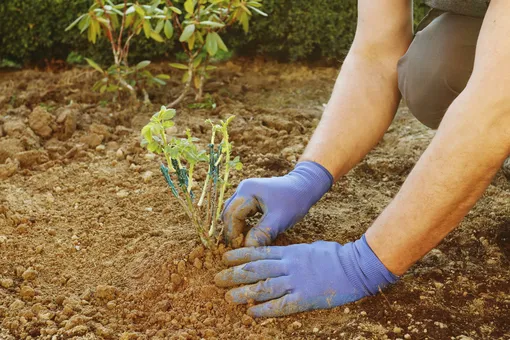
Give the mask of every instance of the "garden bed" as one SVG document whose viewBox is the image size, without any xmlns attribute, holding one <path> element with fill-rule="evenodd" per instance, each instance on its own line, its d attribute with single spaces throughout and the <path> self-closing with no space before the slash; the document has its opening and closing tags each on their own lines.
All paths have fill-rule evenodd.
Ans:
<svg viewBox="0 0 510 340">
<path fill-rule="evenodd" d="M 378 296 L 331 310 L 306 313 L 280 319 L 254 320 L 245 315 L 246 306 L 232 306 L 223 299 L 225 290 L 214 287 L 213 276 L 224 267 L 220 260 L 224 247 L 211 252 L 203 249 L 184 213 L 170 194 L 155 160 L 140 147 L 139 131 L 161 104 L 170 103 L 179 92 L 179 75 L 173 73 L 170 85 L 151 92 L 152 107 L 121 106 L 89 90 L 97 77 L 92 71 L 79 68 L 55 73 L 30 70 L 0 74 L 0 339 L 47 339 L 56 338 L 103 339 L 190 339 L 211 338 L 234 339 L 295 339 L 393 338 L 430 339 L 506 338 L 510 336 L 510 260 L 506 257 L 510 224 L 510 182 L 499 172 L 483 197 L 457 230 L 407 273 L 400 282 Z M 177 135 L 189 127 L 195 136 L 206 140 L 210 132 L 204 119 L 224 119 L 234 113 L 230 136 L 245 167 L 232 175 L 235 186 L 246 177 L 279 176 L 291 170 L 318 122 L 337 75 L 337 69 L 239 60 L 220 67 L 205 88 L 215 101 L 216 108 L 191 109 L 183 105 L 175 118 Z M 297 226 L 276 241 L 280 245 L 321 240 L 352 241 L 363 233 L 396 193 L 434 134 L 414 120 L 406 107 L 401 107 L 391 128 L 377 148 L 355 169 L 339 181 Z M 171 73 L 169 66 L 151 65 L 152 71 Z"/>
</svg>

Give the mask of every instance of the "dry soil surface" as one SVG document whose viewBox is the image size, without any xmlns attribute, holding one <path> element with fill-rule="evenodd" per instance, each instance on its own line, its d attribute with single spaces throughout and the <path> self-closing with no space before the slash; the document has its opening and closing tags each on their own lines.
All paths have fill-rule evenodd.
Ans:
<svg viewBox="0 0 510 340">
<path fill-rule="evenodd" d="M 229 305 L 224 299 L 225 290 L 214 287 L 213 276 L 225 266 L 220 261 L 224 247 L 211 252 L 200 247 L 194 231 L 165 186 L 158 169 L 159 162 L 139 147 L 139 131 L 161 104 L 169 102 L 177 95 L 180 85 L 177 81 L 164 88 L 151 90 L 152 106 L 138 108 L 89 91 L 96 78 L 94 72 L 78 68 L 56 73 L 31 70 L 0 74 L 0 339 L 397 339 L 510 339 L 510 183 L 500 171 L 480 201 L 455 231 L 383 294 L 331 310 L 306 313 L 284 318 L 255 320 L 245 315 L 245 307 Z M 318 122 L 337 75 L 335 68 L 275 64 L 258 61 L 239 60 L 220 67 L 206 88 L 218 106 L 213 109 L 192 109 L 183 104 L 177 113 L 175 134 L 181 134 L 188 126 L 197 137 L 205 139 L 209 132 L 205 118 L 220 119 L 235 114 L 231 135 L 245 168 L 233 176 L 234 188 L 244 177 L 279 176 L 291 170 Z M 357 239 L 391 200 L 435 133 L 416 122 L 403 105 L 383 141 L 361 164 L 339 181 L 296 227 L 278 239 L 278 245 L 330 239 L 343 243 Z M 168 71 L 165 65 L 155 65 L 156 71 Z"/>
</svg>

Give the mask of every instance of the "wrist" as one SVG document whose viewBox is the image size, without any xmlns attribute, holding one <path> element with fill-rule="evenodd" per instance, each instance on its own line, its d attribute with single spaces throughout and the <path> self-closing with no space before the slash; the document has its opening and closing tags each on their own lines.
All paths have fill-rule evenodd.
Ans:
<svg viewBox="0 0 510 340">
<path fill-rule="evenodd" d="M 330 172 L 324 167 L 318 163 L 311 161 L 303 161 L 296 164 L 295 168 L 288 174 L 300 179 L 300 185 L 307 193 L 309 197 L 313 197 L 317 201 L 332 187 L 334 180 Z"/>
<path fill-rule="evenodd" d="M 388 270 L 373 251 L 367 242 L 364 234 L 360 239 L 352 243 L 347 244 L 346 246 L 350 247 L 348 263 L 345 268 L 347 274 L 352 282 L 357 284 L 367 295 L 374 295 L 387 286 L 398 281 L 399 277 Z"/>
</svg>

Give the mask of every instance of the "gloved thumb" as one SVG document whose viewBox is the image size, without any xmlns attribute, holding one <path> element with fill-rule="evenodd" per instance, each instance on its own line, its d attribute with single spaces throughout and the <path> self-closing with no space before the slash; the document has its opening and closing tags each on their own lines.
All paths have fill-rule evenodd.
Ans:
<svg viewBox="0 0 510 340">
<path fill-rule="evenodd" d="M 245 240 L 245 247 L 253 247 L 266 246 L 271 244 L 278 235 L 278 231 L 281 223 L 273 214 L 267 213 L 261 218 L 259 223 L 254 227 L 250 229 L 246 235 Z"/>
</svg>

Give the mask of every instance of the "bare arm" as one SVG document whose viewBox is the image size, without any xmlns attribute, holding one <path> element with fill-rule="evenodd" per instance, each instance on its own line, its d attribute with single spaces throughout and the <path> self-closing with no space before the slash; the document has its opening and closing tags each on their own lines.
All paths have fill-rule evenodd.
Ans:
<svg viewBox="0 0 510 340">
<path fill-rule="evenodd" d="M 408 0 L 359 0 L 358 26 L 355 39 L 339 75 L 329 102 L 319 125 L 301 158 L 302 161 L 310 160 L 320 163 L 337 179 L 345 174 L 353 167 L 379 142 L 391 123 L 400 100 L 397 76 L 397 62 L 409 47 L 412 37 L 412 3 Z"/>
<path fill-rule="evenodd" d="M 367 232 L 367 240 L 373 250 L 391 272 L 401 275 L 415 262 L 435 246 L 452 230 L 456 227 L 481 196 L 505 159 L 510 153 L 510 39 L 510 23 L 507 18 L 510 13 L 510 2 L 503 0 L 492 0 L 490 7 L 483 24 L 477 46 L 474 71 L 466 88 L 449 108 L 434 139 L 413 170 L 396 197 Z"/>
</svg>

